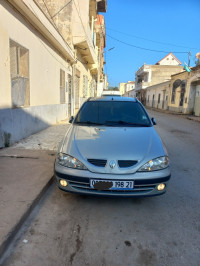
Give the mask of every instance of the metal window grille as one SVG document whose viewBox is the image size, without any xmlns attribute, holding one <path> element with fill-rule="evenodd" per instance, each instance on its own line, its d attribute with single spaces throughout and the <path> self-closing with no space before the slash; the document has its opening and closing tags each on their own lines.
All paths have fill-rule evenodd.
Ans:
<svg viewBox="0 0 200 266">
<path fill-rule="evenodd" d="M 88 93 L 88 77 L 85 75 L 83 75 L 83 96 L 84 98 L 87 97 Z"/>
<path fill-rule="evenodd" d="M 63 104 L 65 103 L 65 74 L 64 70 L 60 69 L 60 103 Z"/>
<path fill-rule="evenodd" d="M 159 94 L 158 97 L 158 105 L 160 102 L 160 98 L 161 94 Z"/>
<path fill-rule="evenodd" d="M 28 49 L 27 49 L 15 42 L 11 40 L 10 41 L 10 62 L 11 84 L 11 94 L 12 106 L 15 107 L 21 107 L 30 105 L 30 96 L 29 75 L 29 53 Z"/>
</svg>

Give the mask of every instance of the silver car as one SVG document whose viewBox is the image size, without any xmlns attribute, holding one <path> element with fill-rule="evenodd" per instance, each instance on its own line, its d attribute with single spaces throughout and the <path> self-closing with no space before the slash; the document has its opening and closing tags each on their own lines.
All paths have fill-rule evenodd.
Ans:
<svg viewBox="0 0 200 266">
<path fill-rule="evenodd" d="M 116 196 L 153 196 L 162 194 L 166 192 L 167 183 L 171 176 L 167 152 L 154 127 L 156 123 L 154 118 L 150 119 L 143 105 L 136 98 L 128 98 L 117 96 L 108 96 L 104 97 L 88 99 L 81 107 L 75 118 L 71 117 L 70 122 L 71 124 L 66 134 L 59 147 L 55 163 L 55 176 L 57 180 L 58 187 L 62 190 L 82 194 Z"/>
</svg>

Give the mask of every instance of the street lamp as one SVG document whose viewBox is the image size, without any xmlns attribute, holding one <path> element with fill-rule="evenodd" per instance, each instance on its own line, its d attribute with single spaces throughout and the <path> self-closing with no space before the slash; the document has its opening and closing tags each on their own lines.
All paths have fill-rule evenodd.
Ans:
<svg viewBox="0 0 200 266">
<path fill-rule="evenodd" d="M 103 52 L 105 53 L 115 48 L 116 47 L 113 47 L 111 48 L 106 51 Z"/>
</svg>

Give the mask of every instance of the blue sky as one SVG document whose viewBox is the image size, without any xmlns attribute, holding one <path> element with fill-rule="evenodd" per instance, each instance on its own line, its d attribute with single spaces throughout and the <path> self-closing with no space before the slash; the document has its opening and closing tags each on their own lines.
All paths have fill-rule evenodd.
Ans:
<svg viewBox="0 0 200 266">
<path fill-rule="evenodd" d="M 194 65 L 195 56 L 197 52 L 200 52 L 200 0 L 123 0 L 107 0 L 107 13 L 104 13 L 106 26 L 106 46 L 105 51 L 106 63 L 104 70 L 108 76 L 109 86 L 118 86 L 120 82 L 125 82 L 135 79 L 135 73 L 144 63 L 149 64 L 154 64 L 164 57 L 169 52 L 174 52 L 175 56 L 183 63 L 188 61 L 188 52 L 191 51 L 191 65 Z M 111 38 L 119 39 L 117 40 L 133 45 L 148 49 L 166 51 L 163 53 L 144 50 L 132 47 L 119 42 Z M 114 46 L 114 49 L 107 51 Z M 177 52 L 187 52 L 185 53 L 175 53 Z"/>
</svg>

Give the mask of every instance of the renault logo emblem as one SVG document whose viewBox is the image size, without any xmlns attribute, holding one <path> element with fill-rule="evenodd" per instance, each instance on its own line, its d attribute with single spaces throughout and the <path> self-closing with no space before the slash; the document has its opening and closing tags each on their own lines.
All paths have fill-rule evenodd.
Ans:
<svg viewBox="0 0 200 266">
<path fill-rule="evenodd" d="M 116 165 L 115 161 L 112 160 L 112 162 L 111 160 L 109 164 L 111 169 L 113 169 Z"/>
</svg>

